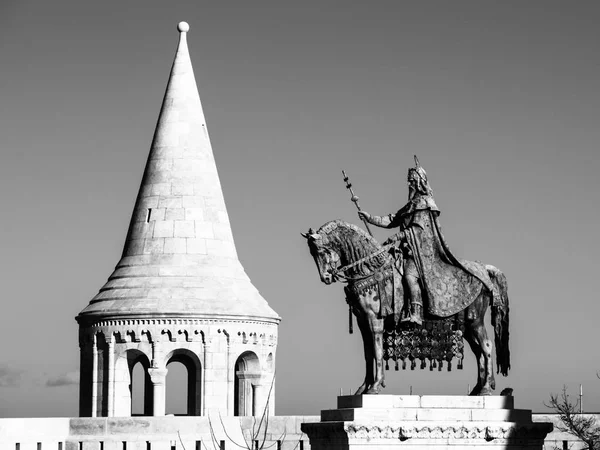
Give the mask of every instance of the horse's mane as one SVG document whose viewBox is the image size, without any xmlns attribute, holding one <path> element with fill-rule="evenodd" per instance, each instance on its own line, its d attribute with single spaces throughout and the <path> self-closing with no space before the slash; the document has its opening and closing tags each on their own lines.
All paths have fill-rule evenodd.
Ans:
<svg viewBox="0 0 600 450">
<path fill-rule="evenodd" d="M 358 234 L 358 235 L 378 249 L 382 246 L 369 234 L 363 229 L 351 223 L 338 219 L 327 222 L 318 229 L 317 233 L 321 235 L 328 235 L 337 228 L 340 228 L 344 230 L 353 231 Z"/>
<path fill-rule="evenodd" d="M 361 228 L 353 224 L 337 219 L 326 223 L 317 230 L 317 234 L 325 238 L 328 247 L 336 247 L 343 259 L 342 264 L 349 264 L 368 256 L 381 249 L 381 245 L 369 234 Z M 363 275 L 373 271 L 389 261 L 389 253 L 383 253 L 355 267 L 355 271 Z"/>
</svg>

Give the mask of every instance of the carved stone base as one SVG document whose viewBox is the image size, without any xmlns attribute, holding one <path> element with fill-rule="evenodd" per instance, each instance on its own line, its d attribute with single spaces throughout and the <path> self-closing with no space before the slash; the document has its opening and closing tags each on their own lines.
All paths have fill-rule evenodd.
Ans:
<svg viewBox="0 0 600 450">
<path fill-rule="evenodd" d="M 384 395 L 338 396 L 338 409 L 321 411 L 321 423 L 302 423 L 302 431 L 308 435 L 312 450 L 375 449 L 462 449 L 542 449 L 545 437 L 553 428 L 552 423 L 533 423 L 531 417 L 531 410 L 514 409 L 513 397 L 495 396 L 481 397 L 459 396 L 406 396 Z"/>
</svg>

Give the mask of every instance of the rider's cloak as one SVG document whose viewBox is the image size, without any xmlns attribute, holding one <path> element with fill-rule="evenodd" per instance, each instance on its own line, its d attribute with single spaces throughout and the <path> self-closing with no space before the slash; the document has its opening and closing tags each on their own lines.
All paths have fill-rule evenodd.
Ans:
<svg viewBox="0 0 600 450">
<path fill-rule="evenodd" d="M 454 256 L 444 239 L 438 219 L 440 212 L 431 195 L 417 195 L 395 214 L 390 214 L 391 223 L 390 228 L 398 226 L 403 233 L 402 245 L 405 258 L 413 258 L 420 276 L 425 306 L 428 313 L 440 317 L 447 317 L 457 313 L 469 306 L 481 292 L 482 284 L 494 295 L 497 291 L 489 276 L 484 264 L 460 259 Z"/>
</svg>

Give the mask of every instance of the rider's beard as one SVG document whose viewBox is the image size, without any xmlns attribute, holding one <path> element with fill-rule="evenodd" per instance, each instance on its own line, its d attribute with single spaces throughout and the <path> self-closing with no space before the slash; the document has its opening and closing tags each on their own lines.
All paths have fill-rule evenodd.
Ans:
<svg viewBox="0 0 600 450">
<path fill-rule="evenodd" d="M 416 193 L 416 189 L 412 186 L 409 186 L 408 201 L 409 199 L 409 201 L 413 199 Z"/>
</svg>

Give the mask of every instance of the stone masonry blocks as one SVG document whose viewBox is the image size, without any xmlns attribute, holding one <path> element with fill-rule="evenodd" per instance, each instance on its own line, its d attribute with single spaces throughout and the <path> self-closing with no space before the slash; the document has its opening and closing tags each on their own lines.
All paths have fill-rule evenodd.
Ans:
<svg viewBox="0 0 600 450">
<path fill-rule="evenodd" d="M 145 243 L 145 239 L 138 239 L 136 240 L 132 240 L 128 242 L 128 245 L 126 251 L 126 256 L 128 256 L 142 254 L 144 250 Z"/>
<path fill-rule="evenodd" d="M 182 197 L 183 207 L 186 208 L 203 208 L 205 207 L 205 203 L 203 197 L 193 195 L 193 186 L 191 186 L 192 190 L 192 191 L 191 195 L 185 195 Z"/>
<path fill-rule="evenodd" d="M 207 251 L 206 240 L 200 239 L 186 239 L 187 243 L 187 253 L 190 254 L 207 254 Z"/>
<path fill-rule="evenodd" d="M 166 210 L 165 208 L 151 208 L 151 210 L 148 218 L 151 223 L 157 221 L 163 221 L 165 220 Z"/>
<path fill-rule="evenodd" d="M 174 233 L 174 221 L 159 221 L 155 222 L 153 236 L 155 238 L 164 238 L 173 237 Z"/>
<path fill-rule="evenodd" d="M 186 219 L 185 218 L 185 209 L 183 208 L 168 208 L 170 209 L 166 209 L 165 218 L 165 220 L 172 220 L 177 221 Z"/>
<path fill-rule="evenodd" d="M 152 239 L 147 239 L 145 240 L 144 249 L 144 254 L 158 254 L 163 253 L 164 241 L 164 239 L 156 238 Z"/>
<path fill-rule="evenodd" d="M 172 197 L 162 198 L 162 196 L 159 200 L 158 205 L 159 208 L 181 208 L 182 206 L 182 198 L 180 197 Z"/>
<path fill-rule="evenodd" d="M 184 221 L 176 221 L 174 227 L 174 236 L 180 238 L 195 238 L 195 226 L 193 221 L 186 220 Z"/>
<path fill-rule="evenodd" d="M 210 239 L 214 239 L 216 236 L 213 228 L 213 224 L 209 222 L 195 221 L 195 236 L 199 238 Z"/>
<path fill-rule="evenodd" d="M 169 183 L 156 183 L 151 185 L 151 194 L 156 196 L 161 195 L 169 195 L 171 192 L 171 184 Z M 158 198 L 157 201 L 158 203 Z"/>
<path fill-rule="evenodd" d="M 204 220 L 204 210 L 203 208 L 195 207 L 190 207 L 185 209 L 185 218 L 186 220 L 195 221 L 200 221 Z"/>
<path fill-rule="evenodd" d="M 186 207 L 185 200 L 185 196 L 189 195 L 193 195 L 193 185 L 188 184 L 184 183 L 173 183 L 171 187 L 172 194 L 175 195 L 180 195 L 184 196 L 183 199 L 183 207 Z"/>
<path fill-rule="evenodd" d="M 186 238 L 165 238 L 164 249 L 164 253 L 170 253 L 179 254 L 186 253 Z M 182 272 L 185 273 L 185 270 Z"/>
</svg>

